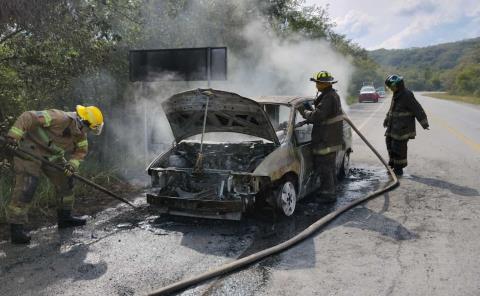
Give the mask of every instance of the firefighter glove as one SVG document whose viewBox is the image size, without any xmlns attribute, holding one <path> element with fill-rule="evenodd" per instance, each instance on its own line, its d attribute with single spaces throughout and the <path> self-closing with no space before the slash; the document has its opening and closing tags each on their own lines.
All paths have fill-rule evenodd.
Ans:
<svg viewBox="0 0 480 296">
<path fill-rule="evenodd" d="M 70 163 L 68 162 L 64 164 L 64 172 L 66 176 L 70 177 L 74 174 L 76 170 L 75 167 Z"/>
<path fill-rule="evenodd" d="M 299 122 L 295 124 L 295 126 L 296 128 L 301 127 L 306 124 L 307 124 L 307 121 L 305 120 L 300 122 Z"/>
<path fill-rule="evenodd" d="M 429 125 L 427 121 L 426 123 L 422 124 L 423 129 L 428 130 L 429 130 Z"/>
<path fill-rule="evenodd" d="M 18 148 L 18 141 L 16 139 L 9 137 L 7 137 L 6 144 L 6 148 L 12 151 L 16 151 Z"/>
<path fill-rule="evenodd" d="M 6 159 L 2 159 L 4 160 L 0 160 L 0 170 L 5 169 L 5 170 L 9 170 L 11 167 L 11 163 Z"/>
</svg>

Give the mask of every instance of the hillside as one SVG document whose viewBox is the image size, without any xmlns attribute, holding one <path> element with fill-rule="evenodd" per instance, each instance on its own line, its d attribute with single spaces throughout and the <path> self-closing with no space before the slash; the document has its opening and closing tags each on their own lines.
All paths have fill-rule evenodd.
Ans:
<svg viewBox="0 0 480 296">
<path fill-rule="evenodd" d="M 480 49 L 480 37 L 477 38 L 425 47 L 420 48 L 398 49 L 386 50 L 388 49 L 381 49 L 368 52 L 369 56 L 375 61 L 382 66 L 400 68 L 398 69 L 412 67 L 423 68 L 428 67 L 432 69 L 439 69 L 441 70 L 452 69 L 466 59 L 471 60 Z"/>
<path fill-rule="evenodd" d="M 379 64 L 383 72 L 391 73 L 396 72 L 404 76 L 410 87 L 416 90 L 446 90 L 453 94 L 470 95 L 480 96 L 480 37 L 477 38 L 442 44 L 420 48 L 398 49 L 389 50 L 385 49 L 381 49 L 368 52 L 369 57 Z"/>
</svg>

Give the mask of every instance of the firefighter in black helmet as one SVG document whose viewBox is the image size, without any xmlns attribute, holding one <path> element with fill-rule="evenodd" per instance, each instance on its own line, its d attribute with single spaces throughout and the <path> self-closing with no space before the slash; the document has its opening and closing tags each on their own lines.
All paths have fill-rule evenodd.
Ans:
<svg viewBox="0 0 480 296">
<path fill-rule="evenodd" d="M 322 71 L 314 74 L 310 81 L 316 82 L 316 88 L 321 94 L 314 101 L 315 110 L 299 110 L 308 123 L 313 124 L 312 133 L 312 153 L 314 157 L 314 164 L 316 172 L 320 177 L 321 186 L 320 193 L 324 202 L 332 202 L 336 200 L 335 189 L 335 164 L 337 152 L 343 148 L 343 115 L 340 98 L 337 93 L 333 88 L 333 84 L 337 82 L 328 71 Z"/>
<path fill-rule="evenodd" d="M 389 164 L 393 169 L 397 176 L 403 175 L 403 168 L 407 166 L 407 144 L 410 139 L 414 139 L 416 135 L 415 122 L 415 117 L 424 129 L 429 129 L 429 124 L 425 113 L 422 107 L 416 99 L 413 93 L 405 87 L 403 77 L 395 74 L 387 77 L 385 81 L 386 86 L 393 91 L 393 95 L 391 105 L 384 121 L 383 126 L 387 129 L 385 134 L 386 140 L 386 144 L 389 156 Z"/>
</svg>

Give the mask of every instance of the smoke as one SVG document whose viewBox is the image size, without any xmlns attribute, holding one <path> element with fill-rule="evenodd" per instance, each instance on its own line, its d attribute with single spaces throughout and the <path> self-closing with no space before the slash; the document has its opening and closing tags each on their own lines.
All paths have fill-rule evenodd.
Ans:
<svg viewBox="0 0 480 296">
<path fill-rule="evenodd" d="M 240 56 L 233 54 L 232 61 L 232 66 L 229 70 L 229 80 L 223 87 L 246 96 L 273 95 L 291 95 L 314 96 L 316 92 L 315 84 L 308 80 L 314 73 L 325 70 L 330 72 L 339 82 L 335 86 L 339 93 L 341 98 L 345 97 L 353 68 L 350 60 L 335 51 L 326 40 L 308 40 L 298 35 L 290 36 L 288 40 L 281 39 L 266 28 L 263 20 L 257 20 L 248 24 L 241 33 L 249 45 L 246 49 L 244 54 Z M 344 100 L 342 106 L 347 107 Z M 254 60 L 253 65 L 248 59 Z"/>
<path fill-rule="evenodd" d="M 146 7 L 144 14 L 150 16 L 145 32 L 149 34 L 144 44 L 137 47 L 150 49 L 187 47 L 228 46 L 228 81 L 212 81 L 211 88 L 234 92 L 246 97 L 254 97 L 262 95 L 287 95 L 314 96 L 316 92 L 315 84 L 309 81 L 313 73 L 324 70 L 329 71 L 339 82 L 334 85 L 342 99 L 343 109 L 348 108 L 345 99 L 353 67 L 350 59 L 336 52 L 326 40 L 308 40 L 299 35 L 290 35 L 288 39 L 279 37 L 270 27 L 267 20 L 260 13 L 255 1 L 247 0 L 242 2 L 214 0 L 210 1 L 193 1 L 179 11 L 172 12 L 166 1 L 159 1 L 155 7 Z M 136 157 L 146 164 L 147 160 L 153 160 L 153 156 L 166 149 L 173 141 L 170 127 L 161 108 L 161 102 L 175 93 L 200 87 L 205 89 L 208 82 L 193 82 L 162 81 L 149 83 L 133 83 L 126 96 L 131 97 L 132 105 L 119 116 L 111 119 L 110 130 L 114 135 L 115 141 L 127 147 L 122 162 Z M 145 124 L 149 154 L 143 159 L 144 152 Z"/>
</svg>

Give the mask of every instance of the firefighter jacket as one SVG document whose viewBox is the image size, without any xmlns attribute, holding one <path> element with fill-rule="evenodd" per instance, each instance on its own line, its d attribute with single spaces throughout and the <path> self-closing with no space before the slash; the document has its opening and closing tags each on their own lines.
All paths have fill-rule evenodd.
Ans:
<svg viewBox="0 0 480 296">
<path fill-rule="evenodd" d="M 321 95 L 317 97 L 314 103 L 315 107 L 315 111 L 305 111 L 305 117 L 308 123 L 313 124 L 312 133 L 312 153 L 318 155 L 324 155 L 341 150 L 343 147 L 343 113 L 339 96 L 333 88 L 329 88 L 324 90 Z"/>
<path fill-rule="evenodd" d="M 42 111 L 28 111 L 21 114 L 8 132 L 8 136 L 18 140 L 20 148 L 37 156 L 42 157 L 50 161 L 60 162 L 67 158 L 72 165 L 77 169 L 87 153 L 88 145 L 86 133 L 86 128 L 79 122 L 76 112 L 66 112 L 54 109 Z"/>
<path fill-rule="evenodd" d="M 428 122 L 427 117 L 421 105 L 420 105 L 411 91 L 403 87 L 394 93 L 392 99 L 390 108 L 385 118 L 384 125 L 387 129 L 385 135 L 397 140 L 403 140 L 414 139 L 416 135 L 415 118 L 419 121 L 423 128 L 428 128 Z"/>
</svg>

